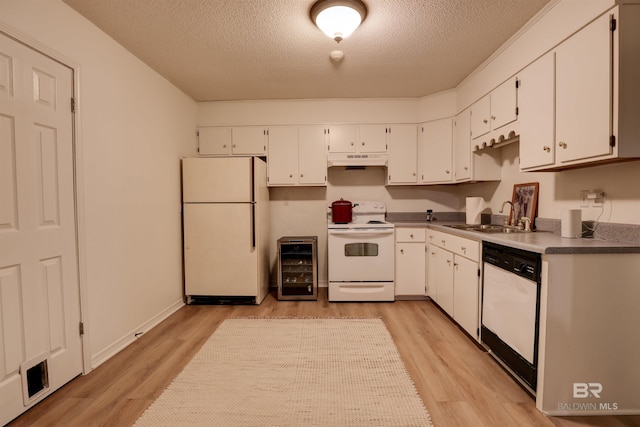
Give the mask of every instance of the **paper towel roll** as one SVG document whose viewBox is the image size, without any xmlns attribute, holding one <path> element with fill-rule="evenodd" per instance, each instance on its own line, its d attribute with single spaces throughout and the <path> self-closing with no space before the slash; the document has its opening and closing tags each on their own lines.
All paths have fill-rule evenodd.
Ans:
<svg viewBox="0 0 640 427">
<path fill-rule="evenodd" d="M 481 223 L 481 214 L 485 208 L 485 203 L 483 197 L 466 197 L 466 224 L 475 225 Z"/>
<path fill-rule="evenodd" d="M 580 238 L 582 234 L 582 226 L 581 209 L 566 209 L 562 211 L 561 218 L 561 236 L 567 238 Z"/>
</svg>

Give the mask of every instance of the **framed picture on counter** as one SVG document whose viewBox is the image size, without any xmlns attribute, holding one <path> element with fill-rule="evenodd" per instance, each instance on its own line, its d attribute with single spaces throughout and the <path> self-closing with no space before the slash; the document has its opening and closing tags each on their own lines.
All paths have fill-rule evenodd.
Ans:
<svg viewBox="0 0 640 427">
<path fill-rule="evenodd" d="M 537 214 L 537 205 L 538 199 L 539 183 L 535 182 L 536 183 L 515 184 L 514 186 L 512 200 L 513 206 L 513 210 L 510 216 L 511 223 L 518 223 L 522 217 L 528 217 L 531 222 L 531 226 L 533 229 L 535 218 Z"/>
</svg>

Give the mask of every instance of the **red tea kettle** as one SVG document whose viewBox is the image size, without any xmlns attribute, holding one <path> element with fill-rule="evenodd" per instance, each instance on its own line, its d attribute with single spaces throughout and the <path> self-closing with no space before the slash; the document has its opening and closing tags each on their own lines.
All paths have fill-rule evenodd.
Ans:
<svg viewBox="0 0 640 427">
<path fill-rule="evenodd" d="M 353 204 L 349 201 L 347 201 L 341 198 L 340 200 L 332 202 L 331 209 L 332 219 L 334 223 L 348 223 L 352 221 L 352 212 Z"/>
</svg>

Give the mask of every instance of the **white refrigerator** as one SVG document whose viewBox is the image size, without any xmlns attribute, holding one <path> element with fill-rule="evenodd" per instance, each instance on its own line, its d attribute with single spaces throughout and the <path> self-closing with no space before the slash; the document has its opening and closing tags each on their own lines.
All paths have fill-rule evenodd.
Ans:
<svg viewBox="0 0 640 427">
<path fill-rule="evenodd" d="M 231 303 L 260 303 L 267 294 L 269 286 L 269 197 L 266 179 L 266 162 L 258 157 L 227 157 L 223 158 L 182 158 L 184 256 L 185 293 L 189 304 L 200 302 Z"/>
</svg>

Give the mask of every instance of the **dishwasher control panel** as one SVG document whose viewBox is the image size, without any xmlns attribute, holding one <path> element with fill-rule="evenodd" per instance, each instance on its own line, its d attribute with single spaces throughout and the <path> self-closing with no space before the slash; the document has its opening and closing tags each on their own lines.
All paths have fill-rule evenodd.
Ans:
<svg viewBox="0 0 640 427">
<path fill-rule="evenodd" d="M 541 258 L 540 254 L 509 247 L 488 242 L 483 242 L 483 261 L 510 272 L 538 283 L 540 282 L 540 276 Z"/>
</svg>

